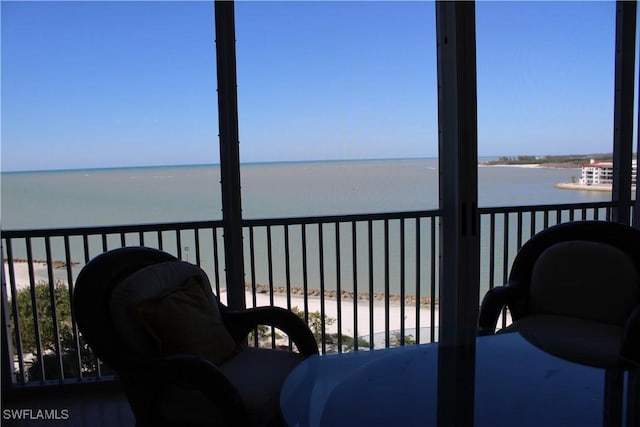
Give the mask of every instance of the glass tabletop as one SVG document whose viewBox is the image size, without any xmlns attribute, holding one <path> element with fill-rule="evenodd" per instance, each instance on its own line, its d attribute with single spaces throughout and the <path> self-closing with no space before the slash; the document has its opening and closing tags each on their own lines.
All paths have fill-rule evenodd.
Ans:
<svg viewBox="0 0 640 427">
<path fill-rule="evenodd" d="M 281 411 L 289 426 L 342 426 L 437 425 L 438 343 L 389 349 L 317 356 L 308 359 L 295 369 L 287 379 L 281 393 Z M 604 370 L 570 362 L 541 351 L 515 332 L 478 338 L 476 349 L 474 420 L 475 426 L 601 426 L 604 395 Z"/>
</svg>

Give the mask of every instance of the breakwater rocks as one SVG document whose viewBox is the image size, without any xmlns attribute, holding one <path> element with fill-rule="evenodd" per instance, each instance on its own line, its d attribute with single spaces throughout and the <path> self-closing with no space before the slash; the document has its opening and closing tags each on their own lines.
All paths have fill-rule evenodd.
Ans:
<svg viewBox="0 0 640 427">
<path fill-rule="evenodd" d="M 340 293 L 340 300 L 353 301 L 355 296 L 358 301 L 370 301 L 370 294 L 367 292 L 358 292 L 357 295 L 350 291 L 342 290 Z M 255 287 L 255 292 L 259 294 L 269 294 L 272 289 L 268 285 L 258 284 Z M 272 286 L 273 295 L 287 295 L 287 288 L 283 286 Z M 303 297 L 305 293 L 303 288 L 299 287 L 290 287 L 291 296 Z M 324 298 L 336 300 L 339 293 L 335 290 L 324 290 Z M 405 305 L 415 306 L 417 302 L 415 295 L 406 295 L 404 299 Z M 396 294 L 388 294 L 389 303 L 396 304 L 401 304 L 401 296 Z M 319 298 L 321 295 L 320 289 L 310 288 L 307 291 L 307 296 Z M 383 293 L 373 293 L 373 301 L 385 302 L 387 295 Z M 426 297 L 422 296 L 419 301 L 420 305 L 431 305 L 431 297 Z M 246 284 L 244 288 L 248 291 L 252 291 L 254 286 L 250 284 Z M 438 304 L 437 298 L 433 303 Z"/>
</svg>

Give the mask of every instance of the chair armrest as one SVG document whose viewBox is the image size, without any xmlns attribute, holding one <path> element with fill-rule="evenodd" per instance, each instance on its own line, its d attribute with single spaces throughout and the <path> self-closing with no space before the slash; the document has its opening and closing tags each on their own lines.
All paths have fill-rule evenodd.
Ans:
<svg viewBox="0 0 640 427">
<path fill-rule="evenodd" d="M 523 293 L 522 289 L 507 283 L 506 285 L 493 288 L 486 293 L 482 301 L 479 314 L 478 327 L 478 332 L 480 336 L 494 334 L 498 319 L 504 307 L 508 307 L 512 309 L 518 299 L 520 299 Z"/>
<path fill-rule="evenodd" d="M 624 359 L 633 362 L 636 366 L 640 366 L 640 305 L 638 305 L 632 312 L 627 321 L 624 328 L 622 341 L 621 356 Z"/>
<path fill-rule="evenodd" d="M 222 312 L 223 321 L 231 334 L 237 341 L 245 338 L 249 332 L 253 330 L 259 325 L 266 325 L 275 327 L 286 333 L 295 344 L 301 354 L 306 357 L 313 355 L 318 354 L 318 345 L 312 333 L 302 319 L 292 312 L 280 307 L 265 306 L 236 311 L 230 310 Z"/>
<path fill-rule="evenodd" d="M 186 389 L 199 391 L 219 410 L 221 415 L 232 425 L 243 425 L 247 422 L 246 417 L 246 411 L 243 401 L 235 388 L 217 366 L 205 359 L 191 355 L 174 355 L 127 364 L 121 368 L 120 375 L 124 381 L 130 385 L 130 391 L 135 391 L 135 386 L 131 387 L 132 383 L 140 384 L 172 385 Z M 139 392 L 148 393 L 149 388 L 142 388 Z"/>
</svg>

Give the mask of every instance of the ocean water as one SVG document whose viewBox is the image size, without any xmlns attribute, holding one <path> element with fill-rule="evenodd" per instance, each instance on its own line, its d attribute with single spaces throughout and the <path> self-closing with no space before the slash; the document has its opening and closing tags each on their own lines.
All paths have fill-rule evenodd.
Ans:
<svg viewBox="0 0 640 427">
<path fill-rule="evenodd" d="M 131 224 L 221 219 L 220 173 L 219 166 L 181 166 L 83 170 L 1 173 L 1 223 L 4 230 L 12 229 Z M 244 218 L 262 218 L 403 211 L 433 209 L 438 207 L 438 182 L 437 159 L 406 160 L 336 161 L 252 164 L 242 165 L 242 194 L 243 214 Z M 579 169 L 555 169 L 481 166 L 478 170 L 479 180 L 479 206 L 504 206 L 602 201 L 611 199 L 609 193 L 562 190 L 553 187 L 554 183 L 570 181 L 572 176 L 579 176 Z"/>
<path fill-rule="evenodd" d="M 3 230 L 154 223 L 221 219 L 220 167 L 211 165 L 3 173 L 1 184 L 1 221 Z M 242 202 L 244 218 L 267 218 L 406 211 L 435 209 L 438 205 L 438 159 L 412 159 L 248 164 L 242 166 Z M 415 294 L 417 287 L 424 296 L 430 287 L 429 277 L 435 268 L 429 261 L 432 236 L 427 222 L 422 224 L 420 238 L 415 237 L 415 222 L 405 223 L 406 243 L 400 244 L 400 222 L 390 222 L 387 237 L 382 222 L 372 226 L 373 265 L 369 268 L 367 224 L 357 225 L 357 280 L 354 287 L 351 230 L 347 226 L 336 232 L 333 225 L 323 226 L 323 249 L 321 254 L 317 227 L 308 232 L 306 250 L 308 287 L 334 289 L 338 282 L 345 290 L 366 291 L 372 282 L 375 292 L 383 292 L 387 282 L 391 293 L 398 293 L 403 283 L 408 294 Z M 592 202 L 610 200 L 610 193 L 554 189 L 554 183 L 566 182 L 579 175 L 579 169 L 557 169 L 480 166 L 479 171 L 479 207 Z M 266 230 L 258 229 L 255 233 L 255 261 L 250 272 L 248 254 L 245 260 L 248 280 L 264 284 L 271 282 L 276 286 L 285 284 L 284 239 L 281 229 L 274 230 L 271 249 L 267 247 Z M 292 286 L 301 286 L 303 282 L 302 244 L 300 227 L 292 227 L 290 237 L 290 274 Z M 489 287 L 488 237 L 482 236 L 481 288 Z M 202 255 L 207 273 L 213 275 L 212 242 L 202 244 L 212 250 Z M 418 281 L 415 274 L 415 250 L 417 239 L 421 245 L 420 262 L 422 270 Z M 495 256 L 498 281 L 502 266 L 503 248 L 497 247 Z M 388 272 L 384 260 L 385 238 L 389 241 Z M 75 247 L 71 258 L 82 262 L 82 250 Z M 509 242 L 509 260 L 513 258 L 515 242 Z M 275 261 L 270 271 L 267 263 L 269 252 Z M 42 247 L 34 249 L 34 257 L 43 256 Z M 187 239 L 181 242 L 185 249 L 195 244 Z M 405 267 L 399 265 L 402 250 L 406 258 Z M 245 249 L 249 246 L 245 235 Z M 320 257 L 324 263 L 321 270 Z"/>
</svg>

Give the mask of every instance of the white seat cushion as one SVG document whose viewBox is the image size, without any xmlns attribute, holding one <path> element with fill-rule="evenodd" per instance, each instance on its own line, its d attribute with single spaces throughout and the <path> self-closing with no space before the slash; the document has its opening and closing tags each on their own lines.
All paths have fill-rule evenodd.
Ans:
<svg viewBox="0 0 640 427">
<path fill-rule="evenodd" d="M 607 244 L 585 241 L 568 241 L 553 245 L 543 252 L 535 263 L 532 273 L 530 295 L 529 312 L 540 314 L 555 314 L 613 324 L 623 326 L 640 299 L 640 274 L 627 254 L 617 248 Z"/>
<path fill-rule="evenodd" d="M 222 323 L 217 303 L 212 293 L 206 274 L 197 266 L 181 261 L 171 261 L 146 267 L 128 277 L 114 288 L 110 302 L 110 312 L 114 326 L 134 356 L 141 357 L 181 353 L 199 355 L 217 364 L 229 357 L 235 349 L 235 343 Z M 193 352 L 188 348 L 193 345 Z"/>
</svg>

